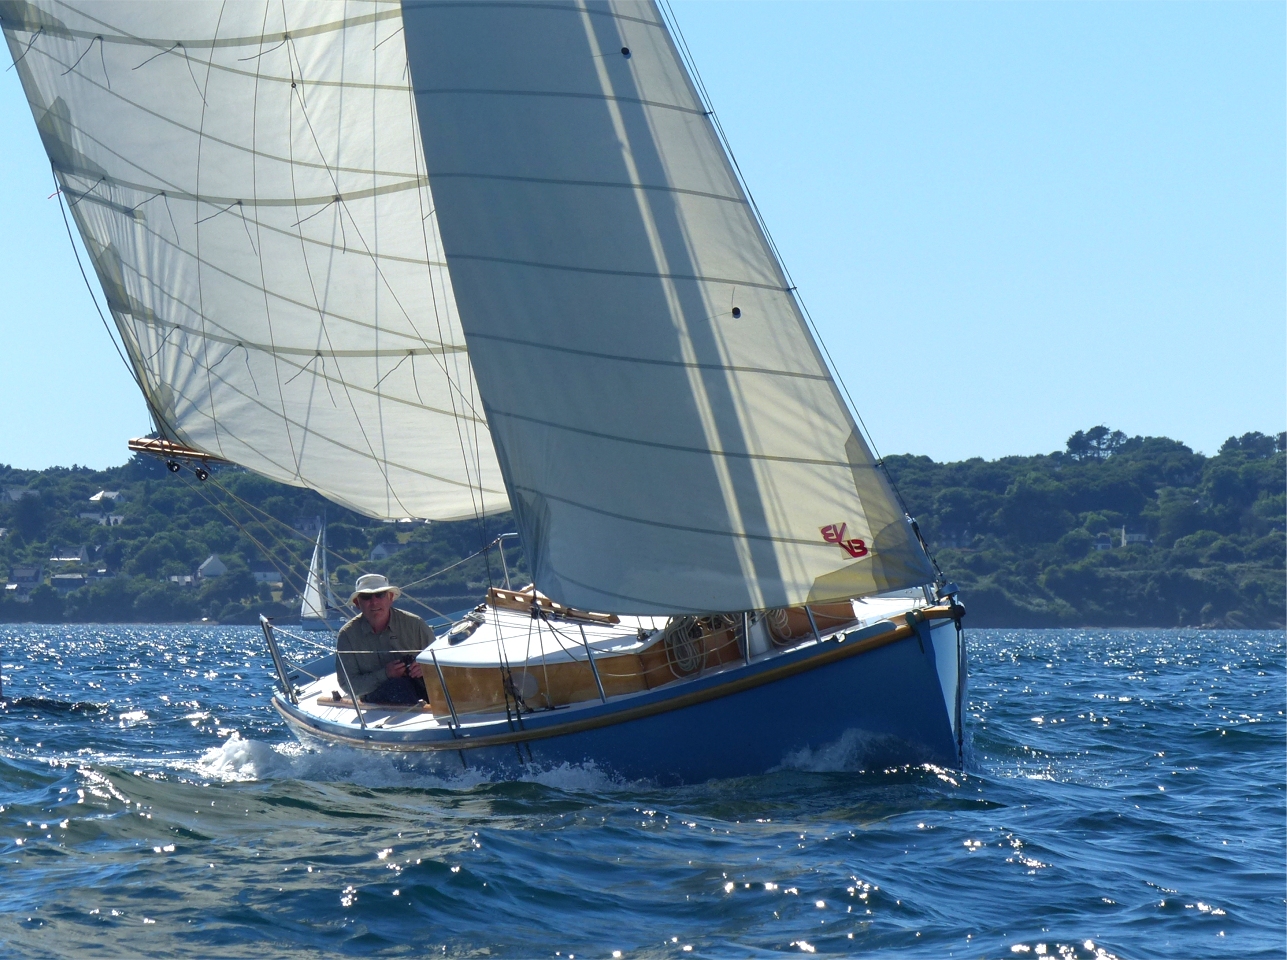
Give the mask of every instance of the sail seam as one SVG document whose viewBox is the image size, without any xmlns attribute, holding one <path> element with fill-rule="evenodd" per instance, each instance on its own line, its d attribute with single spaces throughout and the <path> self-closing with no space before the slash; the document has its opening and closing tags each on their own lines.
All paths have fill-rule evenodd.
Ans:
<svg viewBox="0 0 1287 960">
<path fill-rule="evenodd" d="M 695 526 L 690 523 L 669 523 L 664 521 L 647 519 L 606 510 L 577 501 L 549 494 L 530 487 L 516 486 L 517 490 L 537 495 L 579 509 L 635 524 L 676 530 L 724 539 L 736 539 L 788 544 L 816 548 L 821 552 L 835 551 L 834 545 L 818 541 L 747 532 L 743 530 L 712 529 Z"/>
<path fill-rule="evenodd" d="M 490 180 L 542 184 L 626 189 L 652 191 L 693 196 L 746 205 L 744 198 L 685 188 L 663 185 L 639 183 L 549 178 L 509 175 L 459 172 L 434 173 L 434 181 L 448 178 Z"/>
<path fill-rule="evenodd" d="M 158 191 L 156 186 L 137 183 L 104 174 L 93 178 L 96 186 L 104 184 L 156 195 L 162 192 L 171 199 L 225 207 L 235 204 L 263 208 L 314 206 L 328 206 L 339 201 L 346 202 L 373 198 L 427 187 L 427 181 L 417 179 L 347 192 L 301 197 L 297 200 L 285 197 L 263 198 L 228 197 L 202 194 L 165 187 Z M 207 135 L 202 138 L 233 147 L 261 158 L 281 163 L 283 167 L 306 166 L 320 171 L 325 169 L 322 165 L 290 160 L 237 145 Z M 94 196 L 91 189 L 83 192 L 73 189 L 67 191 L 79 199 L 111 205 L 111 201 Z M 64 175 L 89 180 L 89 174 L 63 165 L 58 171 Z M 352 173 L 361 173 L 360 169 L 348 169 Z M 352 252 L 362 252 L 355 248 Z"/>
<path fill-rule="evenodd" d="M 219 49 L 237 47 L 252 47 L 267 42 L 284 42 L 289 39 L 320 35 L 385 20 L 401 18 L 401 7 L 392 10 L 318 24 L 293 30 L 238 37 L 190 40 L 178 39 L 184 46 L 193 49 Z M 85 39 L 130 46 L 147 46 L 166 52 L 163 48 L 176 41 L 136 36 L 120 30 L 116 25 L 92 16 L 84 8 L 76 11 L 87 20 L 118 31 L 110 36 L 98 30 L 84 30 L 61 24 L 57 27 L 44 26 L 43 30 L 47 35 L 75 39 Z M 19 28 L 8 28 L 18 32 L 34 32 Z"/>
<path fill-rule="evenodd" d="M 369 258 L 373 261 L 384 261 L 420 267 L 424 266 L 446 268 L 447 264 L 441 261 L 420 259 L 370 251 L 363 248 L 334 244 L 328 241 L 305 237 L 305 242 L 336 252 Z M 131 216 L 144 201 L 132 207 L 89 193 L 81 193 L 67 186 L 63 186 L 63 193 L 116 211 Z M 296 239 L 296 235 L 287 230 L 274 226 L 254 217 L 246 219 L 243 212 L 241 216 L 246 223 L 275 234 Z M 195 256 L 191 252 L 162 234 L 149 228 L 145 218 L 143 229 L 160 243 L 165 244 L 186 256 Z M 161 196 L 167 199 L 188 200 L 211 203 L 214 198 L 192 198 L 173 193 L 163 192 L 155 195 L 151 199 Z M 212 261 L 203 261 L 207 265 L 213 267 L 229 278 L 246 284 L 246 279 L 217 267 Z M 331 315 L 359 326 L 370 326 L 356 319 L 338 314 Z M 285 301 L 303 306 L 300 302 L 279 294 L 274 294 Z M 277 206 L 266 201 L 262 206 Z M 245 205 L 256 206 L 251 200 Z M 255 289 L 264 289 L 256 285 L 250 284 Z M 60 172 L 60 176 L 69 176 L 64 172 Z M 112 182 L 110 178 L 105 178 L 104 182 Z"/>
<path fill-rule="evenodd" d="M 565 3 L 537 2 L 537 0 L 435 0 L 431 3 L 427 3 L 422 0 L 409 0 L 403 5 L 423 9 L 432 6 L 438 8 L 461 7 L 508 7 L 522 9 L 541 9 L 582 15 L 582 9 L 576 5 Z M 656 20 L 622 14 L 609 9 L 595 8 L 586 8 L 583 13 L 659 28 L 664 27 L 664 23 Z"/>
<path fill-rule="evenodd" d="M 250 395 L 234 384 L 230 383 L 219 374 L 211 370 L 212 374 L 223 386 L 284 421 L 317 437 L 321 440 L 347 451 L 365 456 L 357 449 L 324 434 L 311 431 L 299 420 L 289 417 L 284 410 L 277 412 L 258 398 Z M 253 451 L 260 457 L 284 472 L 303 481 L 307 480 L 303 471 L 297 463 L 292 470 L 273 459 L 265 450 L 241 437 L 225 425 L 223 429 L 230 439 Z M 385 466 L 398 468 L 428 479 L 442 482 L 454 486 L 468 486 L 466 482 L 430 473 L 401 462 L 382 457 L 377 458 L 372 455 L 370 459 L 377 459 Z M 192 406 L 194 412 L 208 419 L 210 414 L 188 398 L 175 386 L 175 392 L 177 396 Z M 234 462 L 239 462 L 236 457 L 225 457 Z M 182 431 L 185 437 L 192 431 Z M 201 444 L 190 444 L 199 449 Z"/>
<path fill-rule="evenodd" d="M 742 279 L 732 279 L 695 275 L 667 273 L 655 271 L 634 271 L 618 269 L 588 267 L 548 263 L 510 258 L 470 254 L 448 253 L 447 257 L 449 265 L 452 261 L 464 260 L 500 263 L 544 269 L 604 275 L 625 276 L 650 279 L 683 280 L 706 283 L 715 283 L 785 292 L 790 289 L 777 284 L 770 284 Z"/>
<path fill-rule="evenodd" d="M 769 368 L 708 363 L 694 363 L 685 361 L 635 357 L 587 350 L 487 333 L 473 333 L 469 336 L 474 339 L 483 339 L 530 348 L 579 356 L 629 363 L 677 368 L 756 374 L 828 382 L 830 378 L 823 374 L 791 371 Z"/>
<path fill-rule="evenodd" d="M 253 148 L 214 136 L 150 109 L 86 75 L 77 72 L 77 77 L 84 83 L 117 100 L 174 128 L 239 151 L 279 162 L 285 165 L 330 171 L 322 164 L 259 152 Z M 133 166 L 138 166 L 77 126 L 72 126 L 80 135 Z M 66 61 L 46 51 L 35 51 L 60 66 L 67 66 Z M 364 175 L 370 171 L 358 168 L 339 167 L 343 172 Z M 407 177 L 405 173 L 394 171 L 375 171 L 383 176 Z M 377 192 L 410 188 L 410 185 L 376 188 Z M 236 198 L 212 198 L 209 202 L 218 203 L 233 202 Z M 276 201 L 265 201 L 265 205 L 288 205 L 288 200 Z M 139 189 L 149 189 L 124 181 L 114 180 L 114 182 Z M 203 199 L 192 194 L 173 194 L 184 199 Z M 72 168 L 63 168 L 71 175 L 86 176 Z M 334 195 L 312 201 L 318 203 L 332 201 Z M 213 65 L 200 63 L 205 68 Z M 354 197 L 362 196 L 360 191 Z M 402 88 L 393 88 L 392 92 Z"/>
<path fill-rule="evenodd" d="M 467 95 L 581 99 L 604 102 L 627 103 L 674 111 L 700 117 L 705 117 L 705 111 L 682 105 L 631 97 L 569 91 L 551 91 L 475 88 L 415 88 L 415 96 L 428 95 Z"/>
<path fill-rule="evenodd" d="M 493 418 L 497 416 L 536 424 L 563 431 L 631 445 L 670 450 L 704 456 L 757 461 L 792 463 L 814 466 L 833 467 L 851 470 L 853 465 L 846 461 L 724 450 L 632 438 L 558 423 L 547 420 L 488 407 L 488 413 Z"/>
</svg>

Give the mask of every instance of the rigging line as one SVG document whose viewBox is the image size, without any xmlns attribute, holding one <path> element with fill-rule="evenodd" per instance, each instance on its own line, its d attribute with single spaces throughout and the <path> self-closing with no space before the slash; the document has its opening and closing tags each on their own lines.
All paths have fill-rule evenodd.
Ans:
<svg viewBox="0 0 1287 960">
<path fill-rule="evenodd" d="M 323 20 L 295 31 L 296 35 L 313 37 L 342 31 L 376 20 L 392 19 L 401 15 L 399 10 L 387 9 L 344 20 Z M 117 31 L 106 39 L 116 44 L 157 46 L 157 41 L 128 33 L 123 28 L 96 17 L 83 9 L 78 12 L 83 18 Z M 194 45 L 213 48 L 244 47 L 270 39 L 262 29 L 259 36 L 235 36 L 219 40 L 217 33 L 211 40 L 194 41 Z M 90 36 L 88 31 L 65 28 L 69 36 Z M 285 32 L 273 35 L 272 40 L 280 36 L 283 42 L 287 39 Z"/>
<path fill-rule="evenodd" d="M 238 62 L 244 62 L 252 60 L 256 60 L 278 49 L 288 42 L 284 39 L 275 46 L 267 50 L 262 50 L 258 53 L 245 58 L 238 58 Z M 261 35 L 261 41 L 263 39 Z"/>
<path fill-rule="evenodd" d="M 176 246 L 181 243 L 177 227 L 170 204 L 168 195 L 166 191 L 161 191 L 161 195 L 164 199 L 167 212 L 175 237 L 175 242 Z"/>
<path fill-rule="evenodd" d="M 208 361 L 209 344 L 204 339 L 206 332 L 206 310 L 204 302 L 204 280 L 202 266 L 200 220 L 195 225 L 194 247 L 197 264 L 196 274 L 198 311 L 203 337 L 201 349 L 206 375 L 206 385 L 210 402 L 210 417 L 214 432 L 214 444 L 220 455 L 224 454 L 220 426 L 215 409 L 213 377 Z M 210 80 L 211 70 L 209 64 L 213 61 L 214 47 L 210 48 L 205 77 L 205 88 L 201 89 L 202 105 L 199 112 L 198 135 L 195 166 L 195 186 L 198 195 L 201 189 L 202 161 L 204 154 L 206 116 L 208 108 L 206 94 Z M 212 39 L 217 40 L 226 8 L 226 1 L 221 4 Z"/>
<path fill-rule="evenodd" d="M 474 559 L 481 555 L 489 549 L 491 545 L 490 543 L 488 546 L 448 565 L 420 579 L 400 586 L 403 591 L 419 585 L 433 579 L 438 576 Z"/>
<path fill-rule="evenodd" d="M 162 114 L 101 84 L 86 75 L 77 75 L 80 81 L 107 93 L 114 99 L 131 108 L 186 133 L 201 135 L 201 130 L 179 122 L 175 117 Z M 241 143 L 206 134 L 205 139 L 230 149 L 245 153 L 257 154 L 253 146 L 248 148 Z M 374 190 L 376 194 L 409 189 L 418 185 L 397 183 Z M 363 174 L 369 172 L 365 169 L 336 166 L 339 171 Z M 210 71 L 227 70 L 219 64 L 203 63 L 207 68 L 207 83 Z M 273 154 L 259 154 L 269 159 L 283 163 L 289 162 L 287 158 Z M 400 171 L 376 171 L 387 177 L 404 177 Z M 89 138 L 91 142 L 106 149 L 105 145 L 82 130 L 76 131 Z M 54 64 L 60 66 L 65 62 L 52 54 L 44 54 Z M 288 78 L 268 77 L 262 78 L 266 81 L 286 83 Z M 323 165 L 299 161 L 302 166 L 326 169 Z M 400 85 L 396 87 L 389 87 L 386 92 L 397 92 L 404 88 Z M 206 101 L 202 89 L 198 86 L 198 93 L 205 105 Z M 139 164 L 130 162 L 132 166 L 147 174 Z M 329 86 L 333 84 L 322 82 L 314 85 Z M 124 185 L 138 188 L 138 184 L 126 183 Z M 248 78 L 255 74 L 244 73 Z M 124 158 L 112 151 L 117 157 Z"/>
<path fill-rule="evenodd" d="M 223 505 L 211 499 L 206 493 L 204 487 L 194 485 L 180 473 L 180 480 L 235 526 L 265 557 L 287 568 L 291 573 L 282 572 L 285 585 L 303 595 L 306 584 L 302 582 L 299 588 L 295 587 L 293 570 L 299 565 L 300 558 L 292 554 L 289 548 L 273 535 L 270 528 L 261 524 L 278 545 L 286 552 L 289 563 L 284 562 L 274 551 L 253 534 L 248 526 L 244 524 L 229 510 Z M 216 488 L 225 493 L 229 491 L 215 483 Z"/>
<path fill-rule="evenodd" d="M 301 535 L 292 527 L 285 522 L 239 497 L 234 491 L 219 482 L 216 475 L 212 475 L 206 483 L 211 483 L 224 494 L 240 506 L 254 522 L 258 522 L 273 541 L 291 560 L 294 565 L 302 564 L 311 542 L 306 539 L 301 543 L 295 542 Z M 295 546 L 285 542 L 273 532 L 273 527 L 267 520 L 275 522 L 288 530 Z M 325 553 L 344 564 L 348 564 L 352 561 L 327 546 Z M 265 551 L 269 556 L 273 556 L 272 551 Z M 256 513 L 260 518 L 255 521 Z"/>
<path fill-rule="evenodd" d="M 226 206 L 212 214 L 206 217 L 195 220 L 195 225 L 200 225 L 221 215 L 234 207 L 240 204 L 241 200 L 235 200 Z M 199 252 L 197 256 L 199 263 Z"/>
<path fill-rule="evenodd" d="M 407 600 L 420 606 L 437 616 L 442 618 L 449 623 L 453 622 L 451 616 L 435 608 L 425 601 L 409 595 L 403 594 L 402 596 Z"/>
<path fill-rule="evenodd" d="M 253 253 L 257 257 L 259 257 L 259 252 L 255 245 L 254 241 L 250 234 L 248 223 L 246 221 L 244 210 L 244 205 L 241 200 L 237 201 L 238 212 Z"/>
<path fill-rule="evenodd" d="M 456 429 L 459 448 L 466 477 L 476 525 L 485 512 L 481 466 L 481 457 L 477 442 L 477 412 L 472 401 L 465 401 L 462 395 L 462 403 L 475 418 L 474 431 L 474 461 L 472 465 L 466 429 L 461 426 L 459 411 L 456 406 L 456 396 L 459 388 L 453 380 L 445 355 L 441 363 L 441 368 L 448 385 L 448 396 Z M 430 257 L 430 242 L 426 220 L 432 212 L 424 213 L 425 191 L 429 190 L 427 166 L 422 153 L 423 145 L 419 135 L 418 111 L 416 107 L 413 90 L 408 83 L 408 114 L 413 126 L 413 153 L 417 177 L 423 176 L 426 186 L 424 190 L 417 191 L 417 198 L 422 214 L 420 222 L 426 260 Z M 432 270 L 429 281 L 434 320 L 439 342 L 443 342 L 443 326 L 442 315 L 439 309 L 437 291 L 434 286 Z M 486 563 L 489 588 L 493 586 L 489 558 Z M 476 499 L 473 478 L 477 478 L 479 491 Z M 435 232 L 434 255 L 440 253 Z M 468 363 L 472 396 L 472 363 Z M 480 540 L 485 540 L 485 530 L 480 535 Z M 474 475 L 470 475 L 470 467 L 474 467 Z M 402 54 L 405 60 L 405 46 Z M 449 270 L 446 275 L 449 282 Z"/>
<path fill-rule="evenodd" d="M 309 131 L 321 162 L 321 167 L 326 171 L 335 191 L 335 198 L 344 214 L 347 214 L 352 224 L 366 254 L 371 260 L 376 273 L 417 337 L 425 341 L 394 287 L 385 275 L 383 269 L 373 253 L 361 229 L 348 206 L 335 175 L 317 136 L 301 94 L 299 96 L 301 107 L 301 113 Z M 290 150 L 292 164 L 294 162 L 293 141 Z M 428 187 L 427 170 L 423 183 Z M 294 191 L 294 177 L 292 168 L 292 191 Z M 343 231 L 343 215 L 341 215 L 340 224 Z M 444 359 L 443 366 L 446 375 Z M 430 282 L 432 287 L 432 274 Z"/>
<path fill-rule="evenodd" d="M 101 36 L 96 36 L 91 39 L 89 44 L 73 64 L 59 75 L 64 76 L 73 71 L 89 52 L 92 48 L 95 42 L 103 40 Z"/>
<path fill-rule="evenodd" d="M 202 261 L 205 267 L 232 282 L 240 284 L 292 307 L 297 307 L 313 313 L 315 306 L 289 297 L 262 284 L 256 285 L 246 278 L 223 269 L 214 263 Z M 421 335 L 394 331 L 390 334 L 420 345 L 425 355 L 465 353 L 467 349 L 463 345 L 425 340 Z M 175 303 L 185 311 L 196 315 L 200 307 L 181 300 L 171 291 L 161 286 L 152 278 L 139 274 L 141 280 L 151 285 L 156 293 Z M 373 326 L 358 318 L 330 311 L 328 315 L 332 320 L 364 330 L 374 330 Z M 231 328 L 207 319 L 213 327 L 236 339 L 241 336 Z M 375 356 L 376 350 L 361 351 L 334 351 L 336 355 Z M 299 240 L 298 234 L 285 232 L 256 222 L 257 229 L 262 228 L 288 236 L 293 240 Z M 159 243 L 170 244 L 170 240 L 144 226 L 142 229 Z M 189 257 L 194 256 L 177 243 L 171 244 L 178 253 Z M 328 244 L 318 244 L 333 252 L 357 252 L 341 250 Z M 281 353 L 302 352 L 300 348 L 282 347 Z M 201 336 L 198 330 L 185 327 L 185 332 Z M 206 334 L 212 339 L 218 340 L 220 335 Z M 277 350 L 275 344 L 270 344 L 271 350 Z M 415 261 L 417 265 L 425 266 L 421 261 Z M 434 263 L 427 266 L 446 266 Z M 317 243 L 306 237 L 306 242 Z M 164 321 L 177 325 L 177 321 Z M 256 349 L 265 349 L 261 344 Z"/>
<path fill-rule="evenodd" d="M 375 462 L 384 480 L 386 497 L 391 501 L 396 503 L 400 511 L 407 515 L 412 513 L 402 501 L 392 482 L 383 458 L 377 454 L 345 380 L 341 371 L 338 378 L 348 402 L 356 424 L 367 446 L 370 458 Z M 301 231 L 299 236 L 305 269 L 314 302 L 314 309 L 318 311 L 321 333 L 333 353 L 334 348 L 325 319 L 325 312 L 318 298 L 316 282 L 313 276 L 311 265 L 305 255 Z M 301 96 L 300 101 L 301 114 L 321 157 L 325 160 Z M 292 194 L 296 190 L 294 170 L 292 165 L 291 172 Z M 290 153 L 293 161 L 294 145 L 292 135 L 290 143 Z M 290 121 L 293 128 L 294 109 L 290 113 Z M 383 431 L 383 419 L 381 415 L 381 431 Z M 335 183 L 333 174 L 331 182 Z"/>
<path fill-rule="evenodd" d="M 44 32 L 44 27 L 42 24 L 32 36 L 31 39 L 21 55 L 15 59 L 11 65 L 5 70 L 14 69 L 22 61 L 31 49 L 35 42 Z"/>
<path fill-rule="evenodd" d="M 272 368 L 277 385 L 280 408 L 283 412 L 287 409 L 279 360 L 276 355 L 276 343 L 269 291 L 263 256 L 259 255 L 256 259 L 259 266 L 261 291 L 263 295 L 266 325 L 268 333 L 269 343 L 273 350 L 272 359 Z M 255 63 L 253 94 L 251 147 L 252 167 L 252 193 L 258 202 L 258 183 L 257 172 L 259 156 L 257 149 L 258 139 L 258 114 L 261 61 L 257 59 Z M 286 436 L 290 457 L 295 467 L 294 472 L 297 477 L 301 475 L 301 460 L 289 420 L 283 417 L 286 422 Z M 262 50 L 268 15 L 269 5 L 265 3 L 261 29 L 260 45 Z M 259 249 L 264 250 L 263 229 L 256 216 L 256 235 L 259 239 Z"/>
<path fill-rule="evenodd" d="M 307 430 L 306 426 L 289 417 L 284 411 L 276 409 L 215 373 L 221 385 L 249 401 L 285 424 Z M 251 448 L 258 456 L 283 472 L 300 480 L 302 484 L 310 489 L 315 488 L 304 477 L 297 464 L 293 469 L 277 460 L 267 451 L 257 447 L 240 437 L 225 425 L 224 432 L 231 438 Z M 465 481 L 434 474 L 407 463 L 386 460 L 385 463 L 392 464 L 400 469 L 437 482 L 453 486 L 465 486 Z M 360 449 L 342 442 L 334 437 L 318 434 L 327 442 L 340 449 L 361 457 L 367 456 Z M 206 411 L 197 409 L 196 413 L 210 420 L 211 415 Z M 186 394 L 178 394 L 195 407 L 198 401 L 189 399 Z M 349 507 L 360 514 L 362 509 Z"/>
<path fill-rule="evenodd" d="M 60 188 L 64 195 L 69 192 L 75 194 L 75 199 L 69 202 L 68 206 L 72 208 L 91 195 L 94 190 L 107 179 L 105 175 L 99 177 L 99 179 L 85 191 L 76 191 L 68 185 L 61 185 Z"/>
<path fill-rule="evenodd" d="M 181 46 L 181 42 L 177 41 L 168 48 L 160 51 L 149 57 L 135 66 L 131 68 L 131 71 L 136 71 L 147 64 Z M 200 92 L 199 86 L 197 91 Z"/>
<path fill-rule="evenodd" d="M 401 33 L 404 28 L 400 25 L 397 30 L 396 30 L 388 36 L 381 40 L 373 47 L 373 51 L 377 49 L 386 42 Z"/>
<path fill-rule="evenodd" d="M 142 395 L 146 405 L 157 426 L 172 427 L 160 413 L 156 407 L 139 373 L 126 357 L 103 313 L 83 265 L 70 227 L 60 181 L 51 166 L 51 173 L 58 188 L 59 206 L 65 227 L 79 270 L 101 322 L 118 356 Z M 121 332 L 122 342 L 125 336 Z"/>
<path fill-rule="evenodd" d="M 284 541 L 274 533 L 271 524 L 266 523 L 263 518 L 275 521 L 283 526 L 287 526 L 284 522 L 242 499 L 234 492 L 218 480 L 217 475 L 213 475 L 205 482 L 212 486 L 243 509 L 252 523 L 257 523 L 272 540 L 276 547 L 284 553 L 293 566 L 302 563 L 307 552 L 307 541 L 303 544 L 296 544 L 293 539 L 289 542 Z M 272 550 L 264 548 L 256 539 L 256 545 L 264 549 L 267 556 L 272 557 L 277 556 Z M 297 537 L 297 532 L 293 528 L 289 528 L 291 534 Z M 255 513 L 261 514 L 261 518 L 256 520 Z"/>
<path fill-rule="evenodd" d="M 293 536 L 297 532 L 283 521 L 239 497 L 234 491 L 220 483 L 213 475 L 207 483 L 213 483 L 215 487 L 243 508 L 249 517 L 254 518 L 257 513 L 262 518 L 258 522 L 263 526 L 275 543 L 297 563 L 303 563 L 303 554 L 293 554 L 289 546 L 283 543 L 272 531 L 271 526 L 265 523 L 265 519 L 273 521 L 289 530 Z M 348 558 L 328 546 L 324 549 L 327 555 L 345 565 L 352 565 L 362 569 L 361 563 L 356 564 Z M 449 619 L 449 617 L 418 598 L 408 596 L 408 599 L 431 611 L 436 615 Z M 420 580 L 404 586 L 404 590 L 435 577 L 452 567 L 448 567 Z M 270 557 L 274 556 L 273 552 L 255 541 L 256 545 Z M 452 565 L 453 567 L 476 557 L 478 552 Z"/>
<path fill-rule="evenodd" d="M 381 383 L 399 369 L 408 358 L 413 358 L 415 354 L 411 351 L 407 351 L 406 355 L 390 370 L 379 379 L 374 385 L 372 389 L 378 389 Z"/>
<path fill-rule="evenodd" d="M 725 132 L 711 103 L 711 99 L 669 0 L 659 0 L 665 8 L 670 26 L 682 49 L 681 55 L 696 82 L 700 98 L 710 117 L 719 139 L 734 169 L 754 213 L 758 224 L 788 284 L 788 289 L 798 306 L 816 342 L 820 347 L 834 380 L 842 390 L 850 411 L 876 458 L 875 462 L 887 478 L 901 508 L 907 514 L 907 506 L 876 444 L 873 436 L 866 424 L 844 378 L 801 295 L 748 185 Z"/>
</svg>

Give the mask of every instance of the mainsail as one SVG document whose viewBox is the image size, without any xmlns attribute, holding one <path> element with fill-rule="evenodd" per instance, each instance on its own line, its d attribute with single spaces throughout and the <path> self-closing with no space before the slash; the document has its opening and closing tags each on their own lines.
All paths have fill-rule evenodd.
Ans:
<svg viewBox="0 0 1287 960">
<path fill-rule="evenodd" d="M 83 240 L 155 423 L 162 435 L 285 482 L 315 489 L 333 501 L 374 517 L 458 518 L 508 509 L 461 333 L 425 174 L 396 2 L 30 3 L 0 1 L 0 21 L 61 190 Z"/>
<path fill-rule="evenodd" d="M 0 19 L 58 181 L 82 235 L 144 395 L 163 435 L 378 517 L 459 518 L 513 507 L 537 587 L 555 600 L 581 608 L 641 614 L 759 609 L 875 593 L 931 581 L 934 572 L 839 393 L 658 10 L 652 2 L 436 2 L 30 3 L 0 0 Z"/>
<path fill-rule="evenodd" d="M 427 167 L 460 315 L 496 447 L 536 583 L 547 594 L 573 606 L 633 613 L 755 609 L 867 594 L 928 582 L 934 572 L 844 404 L 655 3 L 614 2 L 405 2 L 403 19 Z"/>
</svg>

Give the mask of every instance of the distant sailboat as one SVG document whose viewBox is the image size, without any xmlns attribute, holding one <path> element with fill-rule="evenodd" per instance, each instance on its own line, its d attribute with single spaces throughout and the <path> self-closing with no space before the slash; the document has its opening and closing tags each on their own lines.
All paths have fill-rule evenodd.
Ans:
<svg viewBox="0 0 1287 960">
<path fill-rule="evenodd" d="M 534 584 L 521 591 L 495 589 L 420 657 L 430 704 L 418 711 L 345 701 L 333 656 L 296 668 L 282 659 L 265 625 L 283 689 L 273 704 L 303 740 L 419 751 L 486 764 L 593 761 L 631 776 L 690 779 L 758 772 L 851 735 L 882 744 L 881 760 L 960 763 L 965 683 L 962 607 L 942 579 L 847 406 L 661 9 L 652 1 L 287 3 L 0 3 L 0 20 L 63 196 L 88 250 L 131 365 L 172 462 L 218 456 L 376 518 L 475 519 L 512 509 Z M 870 389 L 929 389 L 928 374 L 898 358 L 872 358 Z"/>
<path fill-rule="evenodd" d="M 355 613 L 335 596 L 331 587 L 327 561 L 326 526 L 322 523 L 312 556 L 301 602 L 300 625 L 305 631 L 338 631 Z"/>
</svg>

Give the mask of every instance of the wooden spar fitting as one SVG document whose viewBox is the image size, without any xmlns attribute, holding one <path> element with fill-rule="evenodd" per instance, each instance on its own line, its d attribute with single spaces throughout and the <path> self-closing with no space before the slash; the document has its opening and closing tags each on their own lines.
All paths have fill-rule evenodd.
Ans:
<svg viewBox="0 0 1287 960">
<path fill-rule="evenodd" d="M 161 438 L 144 438 L 129 439 L 127 447 L 131 452 L 148 454 L 165 459 L 203 462 L 208 463 L 230 463 L 226 459 L 179 443 Z"/>
<path fill-rule="evenodd" d="M 493 607 L 529 612 L 534 604 L 542 611 L 553 616 L 596 623 L 615 624 L 621 623 L 618 615 L 583 611 L 562 605 L 537 592 L 531 585 L 518 591 L 506 590 L 495 587 L 490 588 L 487 593 L 486 602 Z"/>
</svg>

